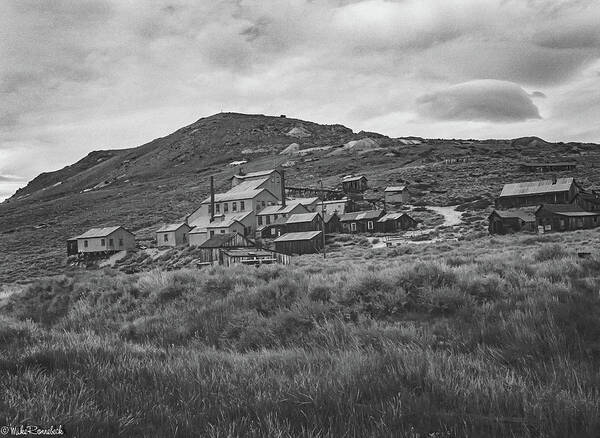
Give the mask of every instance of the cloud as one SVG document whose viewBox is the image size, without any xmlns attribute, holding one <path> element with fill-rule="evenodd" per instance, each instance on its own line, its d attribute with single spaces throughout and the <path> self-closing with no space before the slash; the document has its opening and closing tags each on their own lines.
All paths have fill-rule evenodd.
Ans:
<svg viewBox="0 0 600 438">
<path fill-rule="evenodd" d="M 514 122 L 541 118 L 538 109 L 524 90 L 515 83 L 492 80 L 478 80 L 452 86 L 445 89 L 421 96 L 417 100 L 419 113 L 423 116 L 441 120 L 456 120 L 506 122 Z"/>
</svg>

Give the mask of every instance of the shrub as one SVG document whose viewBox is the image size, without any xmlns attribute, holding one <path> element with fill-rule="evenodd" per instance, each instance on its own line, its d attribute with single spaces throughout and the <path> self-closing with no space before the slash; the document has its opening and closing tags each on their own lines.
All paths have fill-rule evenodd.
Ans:
<svg viewBox="0 0 600 438">
<path fill-rule="evenodd" d="M 545 244 L 540 248 L 538 249 L 534 255 L 535 260 L 540 261 L 545 261 L 566 258 L 568 254 L 564 247 L 559 244 Z"/>
</svg>

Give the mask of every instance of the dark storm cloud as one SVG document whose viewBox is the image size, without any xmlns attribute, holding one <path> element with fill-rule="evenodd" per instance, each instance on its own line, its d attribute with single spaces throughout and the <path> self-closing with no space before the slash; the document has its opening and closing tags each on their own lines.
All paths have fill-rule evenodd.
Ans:
<svg viewBox="0 0 600 438">
<path fill-rule="evenodd" d="M 541 118 L 538 109 L 524 90 L 516 84 L 507 82 L 488 80 L 481 80 L 456 85 L 439 91 L 421 96 L 417 100 L 419 111 L 423 116 L 441 120 L 490 121 L 495 122 L 515 122 Z"/>
</svg>

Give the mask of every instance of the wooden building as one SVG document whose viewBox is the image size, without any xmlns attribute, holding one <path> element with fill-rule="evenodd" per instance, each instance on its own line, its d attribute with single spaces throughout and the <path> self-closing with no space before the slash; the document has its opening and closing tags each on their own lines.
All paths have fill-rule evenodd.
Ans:
<svg viewBox="0 0 600 438">
<path fill-rule="evenodd" d="M 341 199 L 324 201 L 320 205 L 321 209 L 326 213 L 336 213 L 339 215 L 344 214 L 348 208 L 350 203 L 348 198 L 345 197 Z"/>
<path fill-rule="evenodd" d="M 228 233 L 224 234 L 216 234 L 198 246 L 200 250 L 198 264 L 223 264 L 224 259 L 221 250 L 225 248 L 233 249 L 234 248 L 243 248 L 254 247 L 254 243 L 239 233 Z"/>
<path fill-rule="evenodd" d="M 278 219 L 271 223 L 267 225 L 263 225 L 257 228 L 256 233 L 256 238 L 266 238 L 266 239 L 279 237 L 281 235 L 286 233 L 286 224 L 287 218 L 283 217 L 279 217 Z"/>
<path fill-rule="evenodd" d="M 357 176 L 347 176 L 342 179 L 342 187 L 344 193 L 361 193 L 367 190 L 367 183 L 368 181 L 366 177 L 362 175 Z"/>
<path fill-rule="evenodd" d="M 156 235 L 157 245 L 160 247 L 164 247 L 169 246 L 173 247 L 181 245 L 187 245 L 189 240 L 188 236 L 192 228 L 187 223 L 183 222 L 182 223 L 168 224 L 161 227 L 156 231 Z"/>
<path fill-rule="evenodd" d="M 574 204 L 543 204 L 535 211 L 536 225 L 539 232 L 571 231 L 581 229 L 595 228 L 600 226 L 600 212 L 588 212 Z"/>
<path fill-rule="evenodd" d="M 384 191 L 384 201 L 386 206 L 397 204 L 405 204 L 409 202 L 409 195 L 407 187 L 404 185 L 402 186 L 395 186 L 387 187 Z"/>
<path fill-rule="evenodd" d="M 221 248 L 220 252 L 222 260 L 222 265 L 228 267 L 236 265 L 247 265 L 258 266 L 266 264 L 280 264 L 289 265 L 291 258 L 289 255 L 268 249 L 248 248 Z"/>
<path fill-rule="evenodd" d="M 237 174 L 231 177 L 231 188 L 229 192 L 237 191 L 240 192 L 250 190 L 267 189 L 281 201 L 284 188 L 284 176 L 282 170 L 273 169 L 268 170 L 245 173 L 241 171 Z"/>
<path fill-rule="evenodd" d="M 558 179 L 506 184 L 496 202 L 496 207 L 500 209 L 520 208 L 526 206 L 533 206 L 543 204 L 552 204 L 571 203 L 578 192 L 578 188 L 573 178 L 562 178 Z"/>
<path fill-rule="evenodd" d="M 594 212 L 600 211 L 600 196 L 597 192 L 593 191 L 591 193 L 585 192 L 579 192 L 574 198 L 573 202 L 584 210 Z"/>
<path fill-rule="evenodd" d="M 399 213 L 388 213 L 383 216 L 377 221 L 376 230 L 382 232 L 394 232 L 416 228 L 418 222 L 406 213 L 397 212 Z"/>
<path fill-rule="evenodd" d="M 305 213 L 309 213 L 310 211 L 306 206 L 294 200 L 286 201 L 286 206 L 280 204 L 268 206 L 256 214 L 257 229 L 265 225 L 269 225 L 281 218 L 287 219 L 291 214 Z"/>
<path fill-rule="evenodd" d="M 309 231 L 307 232 L 287 233 L 274 240 L 276 251 L 286 254 L 308 254 L 317 253 L 323 249 L 323 239 L 321 231 Z"/>
<path fill-rule="evenodd" d="M 535 232 L 536 228 L 535 207 L 506 210 L 493 210 L 488 219 L 489 223 L 488 230 L 490 234 L 509 234 L 524 231 Z"/>
<path fill-rule="evenodd" d="M 76 238 L 71 238 L 67 240 L 67 254 L 68 256 L 75 255 L 78 253 L 78 243 Z"/>
<path fill-rule="evenodd" d="M 376 222 L 385 214 L 384 210 L 368 210 L 366 211 L 361 211 L 344 214 L 340 216 L 341 231 L 345 233 L 359 233 L 372 232 L 376 231 Z"/>
<path fill-rule="evenodd" d="M 69 240 L 70 241 L 77 240 L 77 253 L 84 253 L 115 252 L 125 250 L 131 250 L 136 248 L 135 235 L 120 225 L 115 227 L 93 228 L 84 233 Z M 71 244 L 70 250 L 74 249 L 74 244 Z"/>
<path fill-rule="evenodd" d="M 314 212 L 310 213 L 295 214 L 291 215 L 286 221 L 285 226 L 285 230 L 287 233 L 291 233 L 309 231 L 318 231 L 322 229 L 322 219 L 319 213 Z"/>
<path fill-rule="evenodd" d="M 339 217 L 338 212 L 334 211 L 331 213 L 326 212 L 324 215 L 325 233 L 330 234 L 339 233 L 341 230 L 340 218 Z"/>
<path fill-rule="evenodd" d="M 541 172 L 566 171 L 575 170 L 577 166 L 577 162 L 556 162 L 552 163 L 542 162 L 522 162 L 520 165 L 521 169 L 528 172 Z"/>
</svg>

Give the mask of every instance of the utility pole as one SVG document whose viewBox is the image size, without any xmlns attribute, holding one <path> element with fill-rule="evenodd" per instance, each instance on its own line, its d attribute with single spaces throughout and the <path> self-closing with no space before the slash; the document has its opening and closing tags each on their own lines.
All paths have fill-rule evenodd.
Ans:
<svg viewBox="0 0 600 438">
<path fill-rule="evenodd" d="M 324 216 L 325 212 L 323 194 L 323 183 L 322 178 L 320 181 L 319 179 L 321 190 L 321 217 L 322 233 L 323 255 L 324 260 L 326 257 L 325 240 L 325 225 Z"/>
</svg>

